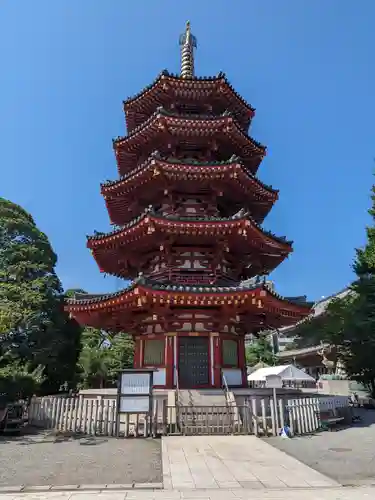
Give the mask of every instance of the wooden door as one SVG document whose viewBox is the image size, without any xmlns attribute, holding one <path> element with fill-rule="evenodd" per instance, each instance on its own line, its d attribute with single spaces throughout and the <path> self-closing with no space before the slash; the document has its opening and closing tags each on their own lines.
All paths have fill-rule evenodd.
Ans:
<svg viewBox="0 0 375 500">
<path fill-rule="evenodd" d="M 192 388 L 205 386 L 209 386 L 209 341 L 208 337 L 179 337 L 179 354 L 178 358 L 179 362 L 178 366 L 179 378 L 179 383 L 181 388 Z"/>
</svg>

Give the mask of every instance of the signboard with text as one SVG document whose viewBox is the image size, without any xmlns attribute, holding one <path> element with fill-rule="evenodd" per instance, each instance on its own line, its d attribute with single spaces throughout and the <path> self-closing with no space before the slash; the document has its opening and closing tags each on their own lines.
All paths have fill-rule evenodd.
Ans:
<svg viewBox="0 0 375 500">
<path fill-rule="evenodd" d="M 151 409 L 153 378 L 153 370 L 141 369 L 127 370 L 123 370 L 120 374 L 118 384 L 118 413 L 148 413 Z"/>
</svg>

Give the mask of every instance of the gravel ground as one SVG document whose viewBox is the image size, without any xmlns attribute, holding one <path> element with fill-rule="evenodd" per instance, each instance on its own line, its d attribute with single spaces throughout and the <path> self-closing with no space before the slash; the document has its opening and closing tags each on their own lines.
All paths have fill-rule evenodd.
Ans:
<svg viewBox="0 0 375 500">
<path fill-rule="evenodd" d="M 161 441 L 149 439 L 124 439 L 93 437 L 56 436 L 50 432 L 30 433 L 25 433 L 19 436 L 0 436 L 0 486 L 12 486 L 25 485 L 29 486 L 56 485 L 123 484 L 155 482 L 161 483 L 162 479 L 161 452 Z"/>
<path fill-rule="evenodd" d="M 313 436 L 297 437 L 292 439 L 272 438 L 266 439 L 268 443 L 296 458 L 302 462 L 344 485 L 358 485 L 375 484 L 375 411 L 367 410 L 361 410 L 362 422 L 351 427 L 333 432 L 322 432 Z"/>
</svg>

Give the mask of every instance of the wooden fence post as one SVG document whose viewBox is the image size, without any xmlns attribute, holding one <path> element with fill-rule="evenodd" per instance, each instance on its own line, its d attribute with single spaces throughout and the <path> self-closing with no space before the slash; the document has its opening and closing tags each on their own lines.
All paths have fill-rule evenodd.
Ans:
<svg viewBox="0 0 375 500">
<path fill-rule="evenodd" d="M 278 403 L 279 420 L 280 424 L 280 428 L 283 429 L 285 425 L 284 410 L 284 403 L 283 399 L 279 398 Z"/>
<path fill-rule="evenodd" d="M 274 402 L 271 398 L 270 401 L 270 409 L 271 419 L 272 435 L 275 436 L 277 435 L 277 424 L 275 408 L 277 410 L 275 407 Z"/>
<path fill-rule="evenodd" d="M 261 410 L 261 416 L 262 418 L 263 432 L 266 437 L 268 433 L 267 424 L 266 411 L 265 400 L 263 399 L 260 400 Z"/>
<path fill-rule="evenodd" d="M 289 421 L 289 425 L 290 435 L 293 437 L 295 435 L 294 426 L 294 413 L 293 400 L 288 400 L 287 403 L 287 408 Z"/>
</svg>

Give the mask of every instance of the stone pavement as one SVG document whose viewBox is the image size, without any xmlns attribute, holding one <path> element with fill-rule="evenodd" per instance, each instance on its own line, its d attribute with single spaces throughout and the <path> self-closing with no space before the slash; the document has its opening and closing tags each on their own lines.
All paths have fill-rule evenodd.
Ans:
<svg viewBox="0 0 375 500">
<path fill-rule="evenodd" d="M 324 500 L 370 500 L 375 498 L 375 487 L 343 487 L 333 480 L 314 470 L 260 439 L 250 436 L 201 436 L 162 438 L 164 490 L 154 489 L 155 485 L 136 484 L 131 488 L 124 485 L 99 485 L 65 486 L 30 488 L 23 493 L 19 487 L 5 493 L 5 489 L 0 488 L 0 500 L 87 500 L 91 499 L 104 500 L 229 500 Z"/>
<path fill-rule="evenodd" d="M 339 488 L 325 488 L 295 489 L 291 488 L 275 489 L 251 490 L 247 489 L 217 490 L 216 489 L 169 491 L 136 490 L 122 491 L 109 491 L 103 492 L 99 491 L 52 492 L 0 494 L 0 500 L 190 500 L 302 500 L 371 500 L 375 498 L 375 488 L 366 488 L 358 487 L 356 488 L 343 487 Z"/>
<path fill-rule="evenodd" d="M 256 490 L 274 489 L 339 487 L 340 484 L 307 466 L 282 451 L 278 450 L 255 436 L 171 436 L 162 439 L 163 481 L 166 490 L 209 489 L 231 489 L 235 491 L 239 489 Z"/>
<path fill-rule="evenodd" d="M 337 481 L 341 484 L 347 486 L 366 486 L 375 485 L 375 410 L 356 409 L 363 419 L 360 423 L 337 432 L 326 432 L 308 436 L 295 437 L 291 439 L 281 439 L 277 437 L 267 438 L 267 443 L 285 452 L 300 461 Z"/>
</svg>

